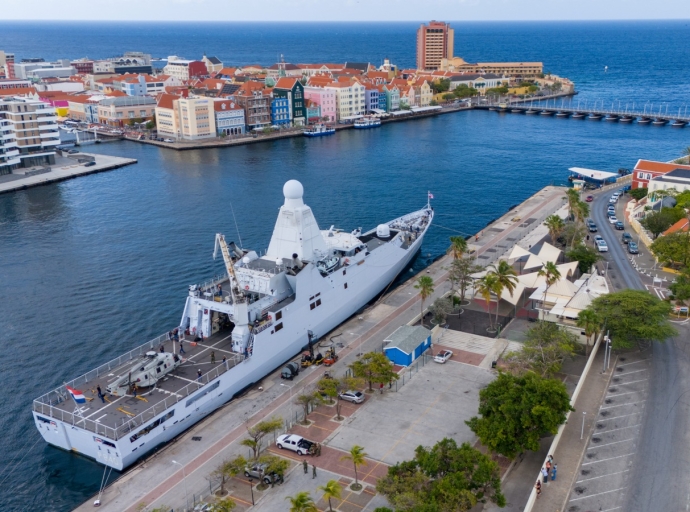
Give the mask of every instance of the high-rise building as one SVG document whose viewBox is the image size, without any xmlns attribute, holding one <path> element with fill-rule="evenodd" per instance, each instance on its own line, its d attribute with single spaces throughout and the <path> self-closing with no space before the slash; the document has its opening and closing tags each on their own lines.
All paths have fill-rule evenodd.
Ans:
<svg viewBox="0 0 690 512">
<path fill-rule="evenodd" d="M 430 71 L 440 69 L 442 59 L 449 59 L 453 58 L 454 31 L 448 23 L 442 22 L 432 21 L 427 25 L 422 24 L 417 32 L 417 69 Z"/>
<path fill-rule="evenodd" d="M 0 175 L 11 173 L 16 168 L 55 164 L 55 147 L 60 143 L 55 109 L 50 105 L 39 100 L 27 97 L 7 97 L 0 99 Z"/>
</svg>

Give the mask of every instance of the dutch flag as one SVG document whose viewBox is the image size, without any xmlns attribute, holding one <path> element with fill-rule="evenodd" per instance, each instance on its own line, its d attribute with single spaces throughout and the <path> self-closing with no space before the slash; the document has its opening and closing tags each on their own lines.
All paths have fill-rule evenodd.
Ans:
<svg viewBox="0 0 690 512">
<path fill-rule="evenodd" d="M 77 390 L 72 388 L 68 386 L 66 386 L 67 389 L 76 403 L 85 403 L 86 399 L 82 392 L 82 391 Z"/>
<path fill-rule="evenodd" d="M 430 199 L 434 199 L 434 197 L 432 193 L 430 192 L 428 192 L 428 198 Z"/>
</svg>

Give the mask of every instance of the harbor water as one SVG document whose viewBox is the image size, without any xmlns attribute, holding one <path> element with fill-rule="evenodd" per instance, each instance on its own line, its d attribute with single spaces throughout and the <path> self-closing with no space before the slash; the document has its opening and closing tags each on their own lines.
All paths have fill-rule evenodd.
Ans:
<svg viewBox="0 0 690 512">
<path fill-rule="evenodd" d="M 93 462 L 46 445 L 37 433 L 30 414 L 32 399 L 174 326 L 179 320 L 188 285 L 222 271 L 222 262 L 212 260 L 214 234 L 219 232 L 249 248 L 265 251 L 282 199 L 282 183 L 293 178 L 303 182 L 306 200 L 323 230 L 332 225 L 349 230 L 361 226 L 366 229 L 426 204 L 427 191 L 432 191 L 437 217 L 411 270 L 419 271 L 447 247 L 449 235 L 472 234 L 547 184 L 565 182 L 568 166 L 587 167 L 609 171 L 633 167 L 638 158 L 670 160 L 690 144 L 690 130 L 470 111 L 387 125 L 373 130 L 348 130 L 320 139 L 296 138 L 233 148 L 178 152 L 132 142 L 116 142 L 87 147 L 89 151 L 138 159 L 138 164 L 108 172 L 0 196 L 0 338 L 4 351 L 0 361 L 0 510 L 69 510 L 99 490 L 103 469 Z M 334 25 L 238 25 L 208 41 L 209 26 L 197 24 L 94 24 L 72 30 L 68 25 L 0 23 L 0 47 L 21 57 L 107 57 L 129 49 L 194 57 L 215 54 L 227 63 L 272 63 L 280 52 L 291 62 L 363 61 L 388 57 L 402 66 L 413 66 L 415 24 L 370 24 Z M 511 24 L 456 24 L 456 53 L 470 60 L 543 60 L 549 71 L 574 79 L 583 99 L 667 104 L 683 108 L 690 89 L 678 71 L 688 60 L 687 38 L 690 31 L 684 22 L 647 23 Z M 175 39 L 161 37 L 173 30 L 180 35 Z"/>
</svg>

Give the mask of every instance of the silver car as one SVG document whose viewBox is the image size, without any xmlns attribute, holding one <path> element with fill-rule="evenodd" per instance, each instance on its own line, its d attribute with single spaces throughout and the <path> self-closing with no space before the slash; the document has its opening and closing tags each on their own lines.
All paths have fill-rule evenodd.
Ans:
<svg viewBox="0 0 690 512">
<path fill-rule="evenodd" d="M 366 399 L 363 393 L 359 391 L 353 391 L 349 390 L 339 394 L 339 398 L 343 400 L 359 404 L 361 403 Z"/>
</svg>

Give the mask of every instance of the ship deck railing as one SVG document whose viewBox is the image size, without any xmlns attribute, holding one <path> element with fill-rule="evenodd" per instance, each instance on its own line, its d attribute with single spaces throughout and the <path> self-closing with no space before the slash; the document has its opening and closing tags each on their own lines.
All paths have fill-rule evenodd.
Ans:
<svg viewBox="0 0 690 512">
<path fill-rule="evenodd" d="M 243 361 L 245 357 L 240 354 L 235 354 L 226 360 L 225 364 L 220 364 L 205 374 L 198 380 L 175 390 L 174 394 L 165 398 L 137 415 L 128 419 L 123 419 L 121 424 L 116 427 L 109 426 L 84 417 L 76 413 L 67 411 L 57 406 L 71 399 L 67 397 L 68 393 L 64 385 L 34 400 L 32 409 L 37 413 L 92 432 L 110 439 L 117 440 L 128 435 L 188 396 L 205 386 L 215 381 L 218 377 Z M 70 382 L 71 387 L 78 386 L 90 382 L 84 378 L 91 376 L 95 379 L 98 372 L 102 372 L 109 367 L 114 369 L 113 363 L 119 361 L 121 365 L 134 359 L 134 355 L 138 356 L 153 348 L 157 342 L 169 341 L 167 333 L 134 350 Z"/>
</svg>

